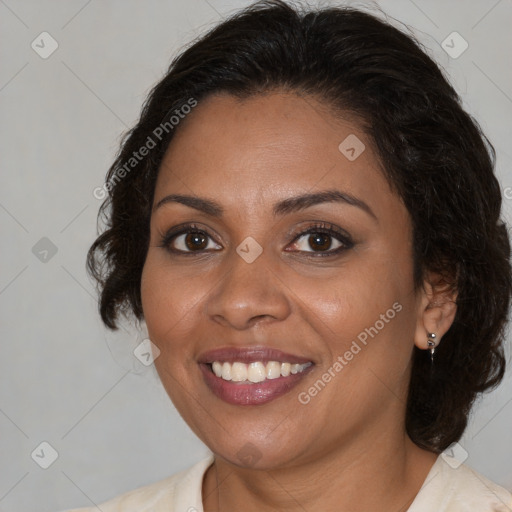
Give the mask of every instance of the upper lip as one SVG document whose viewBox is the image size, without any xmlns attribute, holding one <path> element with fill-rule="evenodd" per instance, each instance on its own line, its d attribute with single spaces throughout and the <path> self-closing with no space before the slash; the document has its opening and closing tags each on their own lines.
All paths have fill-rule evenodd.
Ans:
<svg viewBox="0 0 512 512">
<path fill-rule="evenodd" d="M 263 347 L 236 348 L 232 347 L 223 347 L 202 353 L 198 359 L 198 363 L 210 364 L 215 361 L 224 362 L 242 362 L 247 364 L 259 361 L 268 361 L 287 362 L 293 364 L 304 364 L 312 361 L 310 359 L 271 348 Z"/>
</svg>

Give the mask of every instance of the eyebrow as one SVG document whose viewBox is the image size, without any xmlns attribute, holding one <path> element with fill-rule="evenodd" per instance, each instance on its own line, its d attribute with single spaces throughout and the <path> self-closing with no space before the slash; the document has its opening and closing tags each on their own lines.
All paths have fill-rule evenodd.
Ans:
<svg viewBox="0 0 512 512">
<path fill-rule="evenodd" d="M 332 189 L 318 192 L 305 194 L 285 199 L 275 204 L 273 208 L 273 213 L 274 217 L 281 216 L 306 209 L 313 206 L 323 203 L 334 202 L 347 204 L 361 209 L 377 221 L 377 217 L 370 207 L 363 201 L 348 193 Z M 166 204 L 174 202 L 193 208 L 213 217 L 222 217 L 225 210 L 221 205 L 213 200 L 190 195 L 172 194 L 160 199 L 153 209 L 153 212 Z"/>
</svg>

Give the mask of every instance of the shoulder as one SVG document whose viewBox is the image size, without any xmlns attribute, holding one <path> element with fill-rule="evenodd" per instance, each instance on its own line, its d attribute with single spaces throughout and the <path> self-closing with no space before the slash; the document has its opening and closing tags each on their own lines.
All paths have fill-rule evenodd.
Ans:
<svg viewBox="0 0 512 512">
<path fill-rule="evenodd" d="M 445 454 L 441 454 L 431 469 L 423 485 L 408 512 L 430 512 L 434 509 L 438 512 L 512 512 L 512 495 L 510 491 L 491 481 L 468 466 Z"/>
<path fill-rule="evenodd" d="M 213 454 L 210 455 L 189 468 L 157 482 L 135 489 L 93 507 L 68 510 L 65 512 L 97 512 L 98 508 L 105 512 L 171 512 L 177 510 L 183 511 L 202 510 L 202 501 L 201 494 L 203 477 L 207 469 L 213 461 Z"/>
</svg>

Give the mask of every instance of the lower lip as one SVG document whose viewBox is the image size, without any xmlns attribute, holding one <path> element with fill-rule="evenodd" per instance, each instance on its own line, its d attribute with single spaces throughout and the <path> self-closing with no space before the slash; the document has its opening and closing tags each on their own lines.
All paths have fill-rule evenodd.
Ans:
<svg viewBox="0 0 512 512">
<path fill-rule="evenodd" d="M 199 364 L 205 381 L 210 390 L 218 397 L 229 404 L 238 405 L 258 405 L 267 403 L 287 393 L 315 366 L 311 365 L 299 373 L 290 375 L 286 377 L 281 376 L 275 379 L 270 379 L 257 383 L 238 382 L 228 381 L 216 376 L 210 369 L 210 365 L 204 364 Z"/>
</svg>

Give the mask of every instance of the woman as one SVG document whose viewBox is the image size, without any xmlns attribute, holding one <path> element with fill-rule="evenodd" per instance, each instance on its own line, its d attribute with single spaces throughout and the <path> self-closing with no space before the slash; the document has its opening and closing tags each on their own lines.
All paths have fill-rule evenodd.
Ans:
<svg viewBox="0 0 512 512">
<path fill-rule="evenodd" d="M 120 314 L 129 314 L 146 323 L 160 379 L 180 414 L 213 454 L 190 469 L 102 504 L 101 511 L 262 511 L 279 510 L 452 512 L 512 510 L 511 493 L 468 468 L 455 456 L 476 394 L 499 384 L 506 368 L 502 345 L 511 287 L 508 234 L 500 218 L 501 190 L 493 172 L 494 151 L 474 120 L 462 110 L 459 98 L 435 64 L 408 35 L 370 15 L 350 8 L 301 11 L 277 0 L 255 4 L 219 25 L 182 53 L 150 95 L 137 125 L 127 136 L 104 184 L 109 196 L 102 207 L 108 225 L 90 249 L 88 267 L 101 286 L 101 319 L 113 330 Z"/>
</svg>

